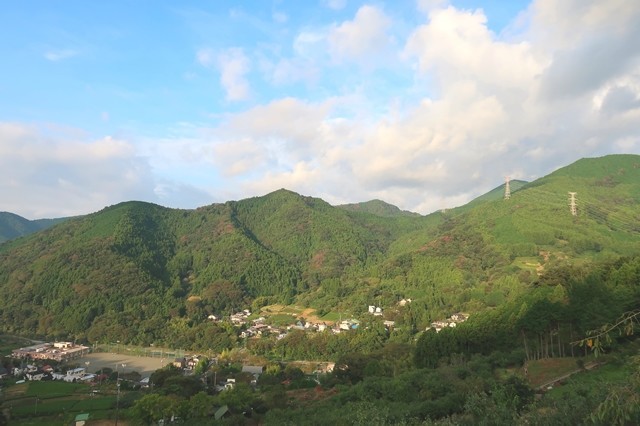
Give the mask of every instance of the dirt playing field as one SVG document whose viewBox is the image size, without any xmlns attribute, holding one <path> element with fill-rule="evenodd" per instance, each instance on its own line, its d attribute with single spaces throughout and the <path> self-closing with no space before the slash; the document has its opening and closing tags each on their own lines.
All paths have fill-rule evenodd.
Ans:
<svg viewBox="0 0 640 426">
<path fill-rule="evenodd" d="M 173 362 L 173 359 L 164 359 L 130 355 L 107 353 L 92 353 L 82 358 L 72 361 L 80 366 L 87 367 L 86 362 L 90 362 L 87 369 L 89 373 L 94 373 L 102 368 L 110 368 L 115 371 L 117 365 L 118 371 L 125 372 L 137 371 L 144 377 L 148 376 L 156 370 L 161 368 L 169 363 Z M 122 364 L 125 364 L 124 368 Z"/>
<path fill-rule="evenodd" d="M 283 305 L 275 304 L 261 308 L 261 314 L 267 316 L 274 314 L 287 314 L 292 316 L 292 324 L 295 318 L 304 318 L 308 322 L 316 324 L 320 324 L 325 323 L 330 325 L 336 323 L 334 321 L 323 319 L 316 314 L 316 309 L 310 308 L 306 308 L 290 305 Z"/>
</svg>

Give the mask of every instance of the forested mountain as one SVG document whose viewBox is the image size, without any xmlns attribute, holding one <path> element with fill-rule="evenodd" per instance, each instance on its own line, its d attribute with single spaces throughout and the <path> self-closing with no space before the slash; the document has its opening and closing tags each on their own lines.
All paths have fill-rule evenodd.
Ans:
<svg viewBox="0 0 640 426">
<path fill-rule="evenodd" d="M 455 208 L 459 211 L 465 211 L 470 209 L 476 206 L 481 203 L 489 201 L 495 201 L 499 200 L 504 199 L 505 195 L 505 190 L 506 184 L 503 184 L 490 191 L 474 199 L 468 203 L 462 206 Z M 512 194 L 520 189 L 528 183 L 528 182 L 521 180 L 511 180 L 509 184 L 510 188 L 510 193 Z"/>
<path fill-rule="evenodd" d="M 348 211 L 368 213 L 384 217 L 411 216 L 421 216 L 417 213 L 399 209 L 398 207 L 387 203 L 381 200 L 371 200 L 366 202 L 347 204 L 339 205 L 335 206 Z"/>
<path fill-rule="evenodd" d="M 204 321 L 207 315 L 225 313 L 244 307 L 293 302 L 325 312 L 334 311 L 364 314 L 369 304 L 389 308 L 385 315 L 408 333 L 423 330 L 430 322 L 461 310 L 473 313 L 504 306 L 538 286 L 545 273 L 567 265 L 578 266 L 596 262 L 611 262 L 640 252 L 640 156 L 618 155 L 580 161 L 512 191 L 511 200 L 491 195 L 464 209 L 424 216 L 379 214 L 334 207 L 319 199 L 281 190 L 259 197 L 183 211 L 140 202 L 125 202 L 0 245 L 0 295 L 0 328 L 5 332 L 33 334 L 92 341 L 116 341 L 190 346 L 189 336 L 216 336 L 225 330 Z M 576 192 L 576 216 L 570 212 L 568 192 Z M 412 304 L 396 309 L 398 300 L 411 297 Z"/>
<path fill-rule="evenodd" d="M 5 212 L 0 212 L 0 243 L 22 236 L 30 234 L 47 228 L 63 221 L 67 219 L 64 218 L 54 219 L 47 219 L 29 220 L 13 213 Z"/>
</svg>

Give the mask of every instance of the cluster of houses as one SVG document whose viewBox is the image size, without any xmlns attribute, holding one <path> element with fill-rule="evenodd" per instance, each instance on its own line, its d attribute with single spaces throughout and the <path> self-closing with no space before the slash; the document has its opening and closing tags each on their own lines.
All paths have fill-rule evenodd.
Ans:
<svg viewBox="0 0 640 426">
<path fill-rule="evenodd" d="M 60 362 L 64 361 L 68 361 L 82 357 L 89 353 L 90 349 L 89 347 L 81 345 L 77 345 L 71 342 L 55 342 L 53 343 L 43 343 L 27 347 L 16 349 L 12 351 L 12 357 L 19 359 L 24 359 L 41 360 L 48 359 L 55 360 Z"/>
<path fill-rule="evenodd" d="M 317 323 L 300 319 L 292 319 L 292 324 L 285 327 L 280 327 L 267 324 L 267 318 L 262 316 L 251 320 L 249 318 L 252 314 L 250 310 L 247 309 L 230 315 L 229 319 L 234 326 L 244 328 L 239 333 L 239 337 L 244 338 L 260 337 L 268 335 L 274 336 L 279 340 L 285 337 L 292 330 L 300 330 L 312 332 L 323 332 L 328 329 L 334 333 L 339 333 L 343 331 L 357 329 L 359 325 L 359 321 L 355 319 L 349 319 L 338 322 L 333 326 L 324 322 Z M 222 321 L 222 318 L 214 315 L 209 315 L 208 319 L 212 321 Z M 382 308 L 378 308 L 380 313 Z"/>
<path fill-rule="evenodd" d="M 172 364 L 177 368 L 184 370 L 188 372 L 193 371 L 200 362 L 204 358 L 198 355 L 194 355 L 194 356 L 175 358 Z"/>
<path fill-rule="evenodd" d="M 93 380 L 97 375 L 87 373 L 85 368 L 76 368 L 70 369 L 64 373 L 55 372 L 52 366 L 46 365 L 40 367 L 28 364 L 22 368 L 14 367 L 12 373 L 15 377 L 24 377 L 30 381 L 55 380 L 59 380 L 67 382 L 87 382 Z"/>
<path fill-rule="evenodd" d="M 293 330 L 301 330 L 311 332 L 323 332 L 327 330 L 335 334 L 347 331 L 358 329 L 360 325 L 360 321 L 354 318 L 346 319 L 335 322 L 313 322 L 298 318 L 292 318 L 292 324 L 285 327 L 280 327 L 269 324 L 267 319 L 263 316 L 254 319 L 250 319 L 252 313 L 249 309 L 245 309 L 232 314 L 228 317 L 224 318 L 213 314 L 208 316 L 208 320 L 216 322 L 229 320 L 234 326 L 239 327 L 238 336 L 241 338 L 254 338 L 266 336 L 274 336 L 279 340 L 287 336 L 288 333 Z M 377 317 L 382 317 L 384 312 L 383 307 L 372 305 L 368 305 L 368 313 Z M 385 320 L 384 324 L 387 329 L 392 329 L 395 325 L 394 321 Z M 403 299 L 397 303 L 402 307 L 411 302 L 411 299 Z"/>
<path fill-rule="evenodd" d="M 452 328 L 457 326 L 457 324 L 461 323 L 467 320 L 469 316 L 468 314 L 460 313 L 455 313 L 448 318 L 444 320 L 440 320 L 432 322 L 428 328 L 427 326 L 426 331 L 433 329 L 438 332 L 447 327 Z"/>
</svg>

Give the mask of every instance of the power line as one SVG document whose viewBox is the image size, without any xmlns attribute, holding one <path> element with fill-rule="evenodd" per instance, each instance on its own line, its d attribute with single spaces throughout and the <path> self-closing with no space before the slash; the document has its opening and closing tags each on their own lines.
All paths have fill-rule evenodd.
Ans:
<svg viewBox="0 0 640 426">
<path fill-rule="evenodd" d="M 594 202 L 582 200 L 580 204 L 586 217 L 595 220 L 601 224 L 608 226 L 610 229 L 624 231 L 631 233 L 640 233 L 639 217 L 637 217 L 617 208 L 615 203 L 609 204 L 604 204 L 601 202 Z M 533 202 L 538 206 L 544 205 L 548 207 L 555 206 L 559 209 L 562 205 L 560 202 L 562 195 L 534 187 L 513 193 L 514 197 Z M 576 214 L 578 214 L 577 203 L 576 201 Z"/>
</svg>

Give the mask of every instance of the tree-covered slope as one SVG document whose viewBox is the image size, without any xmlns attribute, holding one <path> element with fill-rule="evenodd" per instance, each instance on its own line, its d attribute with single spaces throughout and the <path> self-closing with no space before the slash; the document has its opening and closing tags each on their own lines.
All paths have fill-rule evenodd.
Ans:
<svg viewBox="0 0 640 426">
<path fill-rule="evenodd" d="M 0 294 L 0 322 L 3 331 L 85 339 L 192 344 L 185 336 L 214 336 L 213 325 L 203 321 L 209 313 L 218 314 L 248 306 L 295 302 L 321 310 L 365 314 L 368 305 L 384 306 L 387 318 L 397 320 L 398 327 L 413 332 L 456 311 L 477 312 L 502 305 L 527 292 L 540 280 L 540 274 L 564 263 L 585 264 L 595 260 L 607 261 L 640 252 L 639 218 L 640 190 L 640 156 L 610 156 L 601 158 L 582 160 L 513 191 L 509 200 L 489 195 L 463 209 L 429 215 L 388 217 L 330 206 L 325 201 L 280 190 L 262 197 L 211 205 L 193 210 L 177 210 L 140 202 L 122 203 L 83 217 L 73 218 L 52 228 L 0 245 Z M 570 214 L 568 192 L 577 192 L 576 215 Z M 399 309 L 397 301 L 411 297 L 412 303 Z"/>
<path fill-rule="evenodd" d="M 0 313 L 5 331 L 85 338 L 95 341 L 102 339 L 151 341 L 167 337 L 166 324 L 174 318 L 200 322 L 210 313 L 222 313 L 243 307 L 258 297 L 265 302 L 292 302 L 295 296 L 329 277 L 339 277 L 348 268 L 362 268 L 370 258 L 381 256 L 397 232 L 407 226 L 393 222 L 386 224 L 375 218 L 354 217 L 319 200 L 284 191 L 278 191 L 263 197 L 213 205 L 190 211 L 170 209 L 147 203 L 129 202 L 109 207 L 97 213 L 73 219 L 43 232 L 0 245 L 0 284 L 2 293 L 12 295 L 0 301 Z"/>
<path fill-rule="evenodd" d="M 499 200 L 504 199 L 505 193 L 506 184 L 503 184 L 486 193 L 474 199 L 463 207 L 469 209 L 483 202 L 490 201 L 495 201 Z M 511 194 L 516 192 L 528 183 L 528 182 L 520 180 L 511 180 L 509 184 Z"/>
<path fill-rule="evenodd" d="M 65 220 L 65 218 L 53 219 L 47 219 L 29 220 L 13 213 L 5 212 L 0 212 L 0 243 L 39 231 L 47 228 Z"/>
<path fill-rule="evenodd" d="M 377 199 L 364 202 L 339 205 L 335 206 L 348 211 L 368 213 L 383 217 L 414 216 L 421 216 L 417 213 L 399 209 L 398 207 Z"/>
</svg>

